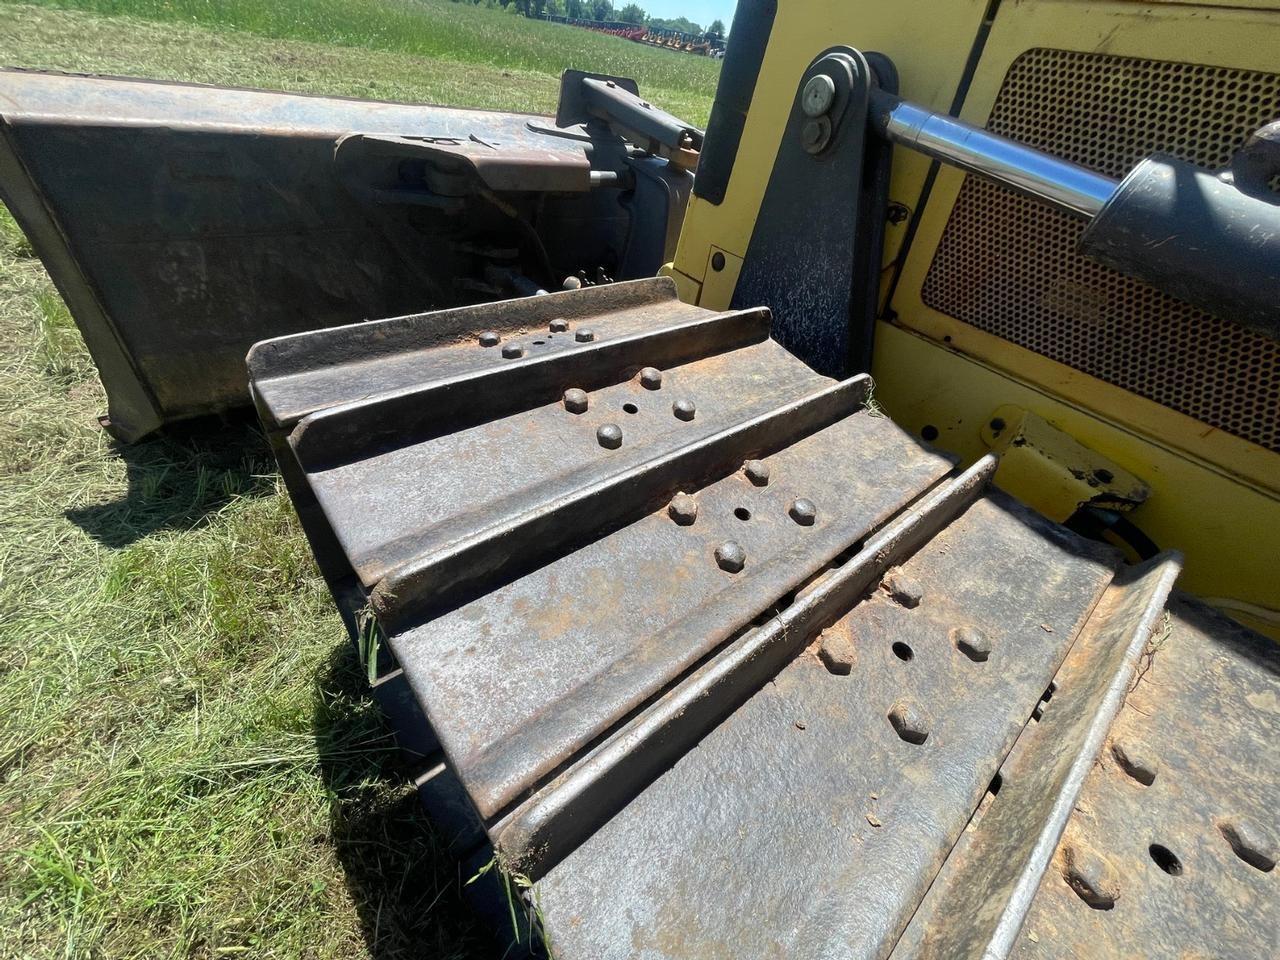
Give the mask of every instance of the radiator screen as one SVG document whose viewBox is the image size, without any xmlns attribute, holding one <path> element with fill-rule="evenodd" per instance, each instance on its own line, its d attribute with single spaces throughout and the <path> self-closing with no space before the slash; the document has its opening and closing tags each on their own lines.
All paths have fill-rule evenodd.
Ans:
<svg viewBox="0 0 1280 960">
<path fill-rule="evenodd" d="M 1280 452 L 1280 344 L 1202 312 L 1088 260 L 1073 252 L 1085 222 L 969 176 L 961 189 L 922 289 L 924 303 L 961 321 L 1272 450 Z M 1009 69 L 991 113 L 988 129 L 1118 178 L 1149 153 L 1164 152 L 1214 170 L 1225 165 L 1251 132 L 1280 116 L 1280 74 L 1038 48 L 1024 53 Z"/>
</svg>

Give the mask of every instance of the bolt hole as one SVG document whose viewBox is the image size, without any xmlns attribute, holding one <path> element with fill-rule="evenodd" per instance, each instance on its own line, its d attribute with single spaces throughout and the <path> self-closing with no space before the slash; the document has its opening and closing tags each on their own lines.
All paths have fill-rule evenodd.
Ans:
<svg viewBox="0 0 1280 960">
<path fill-rule="evenodd" d="M 891 649 L 895 656 L 900 660 L 904 662 L 908 662 L 913 659 L 914 653 L 912 649 L 908 644 L 901 642 L 894 642 Z"/>
<path fill-rule="evenodd" d="M 1001 418 L 998 417 L 991 420 L 989 425 L 991 430 L 997 434 L 1003 431 L 1006 426 L 1006 422 Z"/>
<path fill-rule="evenodd" d="M 739 507 L 734 509 L 734 516 L 740 520 L 747 521 L 751 518 L 751 514 L 750 510 L 744 507 Z"/>
<path fill-rule="evenodd" d="M 628 402 L 623 405 L 623 412 L 630 414 L 638 414 L 638 408 L 636 404 Z"/>
<path fill-rule="evenodd" d="M 1101 483 L 1108 484 L 1114 482 L 1114 474 L 1110 471 L 1104 468 L 1105 469 L 1099 469 L 1094 471 L 1094 477 Z"/>
<path fill-rule="evenodd" d="M 930 442 L 936 440 L 939 435 L 939 432 L 936 426 L 930 424 L 924 426 L 921 430 L 921 436 L 925 441 Z"/>
<path fill-rule="evenodd" d="M 533 340 L 533 345 L 544 345 L 546 341 L 542 340 L 535 340 L 534 342 Z"/>
<path fill-rule="evenodd" d="M 1152 859 L 1159 868 L 1166 873 L 1173 876 L 1183 875 L 1184 870 L 1183 865 L 1177 856 L 1167 848 L 1159 844 L 1151 844 L 1149 848 L 1149 853 Z"/>
</svg>

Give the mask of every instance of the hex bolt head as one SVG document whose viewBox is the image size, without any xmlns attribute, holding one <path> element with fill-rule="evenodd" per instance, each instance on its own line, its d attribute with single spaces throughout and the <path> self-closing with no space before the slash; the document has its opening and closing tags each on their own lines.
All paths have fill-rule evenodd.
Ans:
<svg viewBox="0 0 1280 960">
<path fill-rule="evenodd" d="M 566 410 L 575 414 L 581 414 L 587 412 L 589 405 L 589 398 L 586 392 L 578 388 L 570 388 L 563 393 L 563 403 Z"/>
<path fill-rule="evenodd" d="M 734 541 L 726 541 L 716 548 L 715 557 L 720 568 L 731 573 L 738 573 L 744 568 L 746 557 L 745 551 L 741 545 Z"/>
<path fill-rule="evenodd" d="M 644 367 L 639 374 L 639 379 L 642 386 L 649 390 L 657 390 L 661 388 L 663 376 L 662 372 L 656 368 L 650 367 Z"/>
<path fill-rule="evenodd" d="M 1263 872 L 1270 872 L 1280 860 L 1280 843 L 1273 833 L 1264 832 L 1254 821 L 1239 817 L 1233 817 L 1218 823 L 1220 831 L 1238 857 L 1250 865 Z"/>
<path fill-rule="evenodd" d="M 1114 906 L 1120 895 L 1119 871 L 1108 860 L 1086 845 L 1078 843 L 1067 843 L 1063 849 L 1063 876 L 1068 884 L 1086 904 L 1095 909 L 1108 910 Z"/>
<path fill-rule="evenodd" d="M 914 608 L 919 605 L 923 595 L 923 588 L 917 580 L 904 572 L 899 568 L 893 568 L 887 574 L 882 581 L 881 585 L 895 602 L 906 608 Z"/>
<path fill-rule="evenodd" d="M 892 705 L 888 714 L 889 722 L 902 740 L 915 745 L 923 744 L 929 736 L 929 719 L 913 701 L 899 700 Z"/>
<path fill-rule="evenodd" d="M 565 332 L 569 329 L 569 325 L 568 321 L 562 318 L 550 320 L 549 327 L 550 332 Z"/>
<path fill-rule="evenodd" d="M 850 630 L 841 630 L 831 629 L 823 632 L 819 649 L 819 657 L 828 671 L 833 674 L 842 676 L 849 675 L 856 662 L 857 649 L 854 636 Z"/>
<path fill-rule="evenodd" d="M 668 507 L 669 516 L 679 525 L 684 526 L 692 525 L 696 520 L 698 512 L 698 504 L 696 498 L 683 492 L 675 494 Z"/>
<path fill-rule="evenodd" d="M 674 402 L 672 408 L 673 415 L 678 419 L 684 421 L 691 421 L 695 418 L 696 412 L 695 404 L 691 401 L 686 399 L 682 399 Z"/>
<path fill-rule="evenodd" d="M 594 332 L 591 329 L 581 328 L 575 332 L 575 340 L 578 342 L 592 342 L 595 338 Z"/>
<path fill-rule="evenodd" d="M 973 626 L 966 625 L 954 628 L 950 631 L 951 640 L 960 652 L 973 662 L 985 662 L 989 658 L 992 648 L 990 639 L 983 631 Z"/>
<path fill-rule="evenodd" d="M 1151 785 L 1158 774 L 1158 761 L 1145 743 L 1132 738 L 1123 738 L 1112 741 L 1111 752 L 1118 764 L 1128 776 L 1145 786 Z"/>
<path fill-rule="evenodd" d="M 768 464 L 761 460 L 749 460 L 744 463 L 743 471 L 752 484 L 759 486 L 764 486 L 768 484 L 770 475 L 770 470 Z"/>
<path fill-rule="evenodd" d="M 788 513 L 792 520 L 802 526 L 810 526 L 814 524 L 816 517 L 816 506 L 806 498 L 795 498 L 788 507 Z"/>
<path fill-rule="evenodd" d="M 495 331 L 487 331 L 479 334 L 478 339 L 479 344 L 483 347 L 490 347 L 497 346 L 501 339 L 499 334 Z"/>
<path fill-rule="evenodd" d="M 819 74 L 810 78 L 803 90 L 801 98 L 802 109 L 807 117 L 817 117 L 827 112 L 830 108 L 834 99 L 836 88 L 832 78 L 824 74 Z"/>
<path fill-rule="evenodd" d="M 801 130 L 801 142 L 804 149 L 811 154 L 821 153 L 828 145 L 830 141 L 832 128 L 830 120 L 825 116 L 807 119 L 804 123 Z"/>
<path fill-rule="evenodd" d="M 597 437 L 599 444 L 607 449 L 617 449 L 622 445 L 623 437 L 621 428 L 615 424 L 610 423 L 600 426 L 597 430 Z"/>
<path fill-rule="evenodd" d="M 526 351 L 522 343 L 512 341 L 503 345 L 501 353 L 504 358 L 513 359 L 522 357 Z"/>
</svg>

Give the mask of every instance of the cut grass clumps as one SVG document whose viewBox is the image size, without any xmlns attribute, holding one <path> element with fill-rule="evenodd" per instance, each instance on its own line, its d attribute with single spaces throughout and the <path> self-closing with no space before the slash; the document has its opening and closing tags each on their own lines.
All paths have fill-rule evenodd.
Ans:
<svg viewBox="0 0 1280 960">
<path fill-rule="evenodd" d="M 363 664 L 345 636 L 260 434 L 250 422 L 191 426 L 126 448 L 115 444 L 96 425 L 107 404 L 85 346 L 25 236 L 0 205 L 0 855 L 0 958 L 452 958 L 495 955 L 461 901 L 466 878 L 438 846 L 381 717 L 365 692 L 377 634 L 366 635 Z M 544 113 L 554 111 L 560 70 L 567 66 L 635 76 L 650 99 L 696 123 L 705 123 L 719 66 L 712 61 L 443 0 L 219 0 L 73 0 L 0 9 L 0 64 Z"/>
<path fill-rule="evenodd" d="M 6 225 L 0 253 L 0 688 L 0 958 L 474 956 L 479 950 L 455 866 L 440 850 L 384 726 L 258 431 L 247 424 L 190 429 L 127 448 L 114 445 L 95 423 L 106 402 L 86 352 L 61 311 L 47 276 Z"/>
<path fill-rule="evenodd" d="M 82 340 L 67 308 L 55 291 L 45 290 L 36 294 L 37 318 L 37 351 L 38 363 L 46 376 L 66 384 L 85 377 L 85 353 Z"/>
</svg>

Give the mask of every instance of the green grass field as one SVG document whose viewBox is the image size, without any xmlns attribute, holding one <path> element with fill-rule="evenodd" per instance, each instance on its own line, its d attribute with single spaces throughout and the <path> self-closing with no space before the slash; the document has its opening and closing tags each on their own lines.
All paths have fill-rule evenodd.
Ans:
<svg viewBox="0 0 1280 960">
<path fill-rule="evenodd" d="M 0 958 L 454 957 L 494 955 L 462 904 L 458 868 L 440 853 L 361 678 L 261 438 L 250 428 L 192 431 L 122 449 L 95 425 L 106 401 L 81 339 L 37 259 L 8 214 L 0 210 L 0 826 Z M 100 1 L 0 6 L 0 64 L 538 111 L 553 109 L 559 69 L 569 65 L 636 76 L 647 96 L 698 123 L 705 122 L 719 66 L 711 61 L 441 0 L 282 0 L 276 2 Z"/>
</svg>

